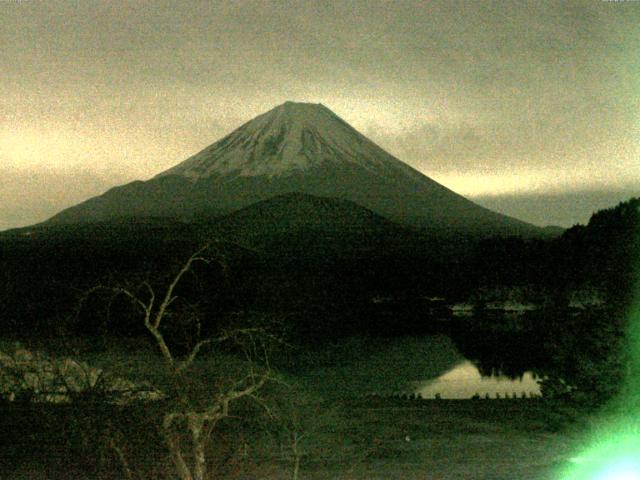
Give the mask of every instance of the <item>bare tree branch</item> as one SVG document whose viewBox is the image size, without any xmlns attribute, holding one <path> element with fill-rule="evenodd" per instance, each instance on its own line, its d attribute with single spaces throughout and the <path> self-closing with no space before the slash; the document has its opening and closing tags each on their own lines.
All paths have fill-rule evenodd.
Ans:
<svg viewBox="0 0 640 480">
<path fill-rule="evenodd" d="M 180 364 L 176 369 L 178 373 L 182 373 L 191 366 L 191 365 L 202 348 L 203 347 L 213 342 L 213 339 L 206 339 L 198 342 L 196 344 L 191 351 L 186 359 L 180 363 Z"/>
<path fill-rule="evenodd" d="M 207 243 L 201 248 L 189 257 L 187 261 L 180 270 L 168 287 L 163 300 L 160 305 L 154 319 L 153 326 L 158 329 L 164 316 L 166 310 L 169 306 L 176 298 L 174 295 L 174 290 L 182 278 L 191 268 L 194 262 L 201 261 L 208 264 L 211 261 L 201 255 L 210 247 L 210 243 Z"/>
<path fill-rule="evenodd" d="M 229 417 L 230 404 L 244 397 L 253 399 L 272 415 L 267 405 L 259 399 L 257 392 L 273 378 L 265 345 L 259 341 L 266 337 L 264 329 L 259 327 L 231 329 L 222 332 L 220 336 L 200 339 L 199 325 L 195 344 L 182 361 L 176 358 L 167 344 L 161 328 L 168 315 L 169 309 L 179 297 L 175 292 L 185 275 L 192 271 L 194 264 L 200 262 L 208 264 L 212 261 L 203 254 L 212 247 L 210 241 L 190 256 L 161 292 L 154 288 L 148 281 L 144 281 L 135 288 L 120 286 L 110 287 L 99 285 L 86 292 L 83 302 L 93 293 L 102 290 L 125 296 L 144 313 L 143 323 L 146 329 L 153 337 L 162 354 L 167 371 L 176 388 L 171 393 L 169 408 L 162 416 L 162 429 L 166 444 L 171 453 L 178 476 L 183 480 L 204 479 L 206 471 L 205 447 L 214 428 L 221 419 Z M 211 397 L 206 405 L 198 407 L 191 395 L 189 388 L 183 388 L 192 380 L 186 371 L 192 366 L 204 347 L 232 340 L 241 344 L 248 364 L 248 374 L 221 393 Z M 191 451 L 186 453 L 176 429 L 185 427 L 191 437 Z M 267 368 L 259 374 L 255 370 L 253 360 L 262 356 L 267 360 Z M 224 259 L 217 258 L 220 264 L 225 271 L 227 267 Z"/>
</svg>

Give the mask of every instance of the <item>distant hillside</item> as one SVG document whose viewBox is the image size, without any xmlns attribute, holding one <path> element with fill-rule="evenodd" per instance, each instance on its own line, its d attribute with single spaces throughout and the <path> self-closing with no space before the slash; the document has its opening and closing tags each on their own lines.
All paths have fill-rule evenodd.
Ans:
<svg viewBox="0 0 640 480">
<path fill-rule="evenodd" d="M 545 291 L 545 295 L 554 297 L 558 304 L 566 303 L 577 292 L 595 292 L 609 302 L 626 304 L 634 294 L 634 286 L 640 285 L 640 199 L 634 198 L 613 207 L 594 213 L 587 225 L 577 225 L 567 230 L 560 236 L 546 241 L 517 238 L 496 238 L 482 240 L 473 252 L 470 269 L 477 278 L 477 284 L 485 288 L 508 286 L 533 286 L 534 290 Z"/>
<path fill-rule="evenodd" d="M 556 256 L 558 260 L 558 278 L 566 278 L 568 282 L 573 278 L 589 282 L 594 285 L 605 289 L 615 296 L 632 294 L 631 289 L 640 279 L 640 198 L 633 198 L 614 207 L 595 212 L 586 226 L 578 225 L 566 231 L 556 242 Z"/>
<path fill-rule="evenodd" d="M 424 248 L 423 240 L 420 235 L 350 201 L 316 196 L 296 192 L 281 195 L 256 203 L 225 216 L 213 222 L 212 235 L 261 249 L 265 252 L 308 256 L 331 252 L 335 254 L 375 254 L 379 255 L 418 254 L 417 249 Z"/>
</svg>

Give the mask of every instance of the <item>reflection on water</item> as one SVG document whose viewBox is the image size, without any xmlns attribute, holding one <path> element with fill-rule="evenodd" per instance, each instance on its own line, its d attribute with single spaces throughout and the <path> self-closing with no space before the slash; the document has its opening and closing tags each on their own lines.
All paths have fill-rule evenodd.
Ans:
<svg viewBox="0 0 640 480">
<path fill-rule="evenodd" d="M 494 313 L 484 313 L 456 323 L 449 334 L 463 358 L 471 361 L 476 365 L 483 376 L 507 376 L 515 379 L 521 377 L 526 371 L 541 371 L 549 364 L 549 352 L 545 350 L 546 339 L 543 330 L 538 327 L 546 322 L 550 321 L 548 315 L 542 319 L 540 312 L 527 312 L 519 317 L 521 321 L 527 323 L 522 328 L 511 330 L 507 328 L 490 328 L 503 325 L 509 322 L 509 315 Z M 560 316 L 556 321 L 561 322 L 566 320 Z M 484 324 L 486 328 L 478 326 Z"/>
<path fill-rule="evenodd" d="M 467 399 L 477 395 L 483 398 L 507 398 L 540 396 L 540 388 L 531 372 L 526 372 L 519 378 L 514 379 L 504 376 L 482 376 L 476 366 L 471 361 L 463 361 L 447 372 L 435 379 L 423 382 L 418 385 L 416 391 L 424 399 L 439 397 L 443 399 Z"/>
</svg>

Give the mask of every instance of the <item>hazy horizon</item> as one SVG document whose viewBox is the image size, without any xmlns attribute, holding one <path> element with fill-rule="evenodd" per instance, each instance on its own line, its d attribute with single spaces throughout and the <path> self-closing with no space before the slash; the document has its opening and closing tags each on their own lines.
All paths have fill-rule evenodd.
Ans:
<svg viewBox="0 0 640 480">
<path fill-rule="evenodd" d="M 458 2 L 242 2 L 228 3 L 159 1 L 149 5 L 133 1 L 98 2 L 0 2 L 3 79 L 3 94 L 0 104 L 0 229 L 32 224 L 114 186 L 137 179 L 145 179 L 175 165 L 257 115 L 287 100 L 323 103 L 387 151 L 447 187 L 491 209 L 540 225 L 585 223 L 592 212 L 640 194 L 640 68 L 640 5 L 636 2 L 520 2 L 480 3 Z"/>
<path fill-rule="evenodd" d="M 139 179 L 122 176 L 113 178 L 97 175 L 87 171 L 76 174 L 44 174 L 40 176 L 29 173 L 5 183 L 7 178 L 0 179 L 0 205 L 10 205 L 12 208 L 0 212 L 0 231 L 32 225 L 46 220 L 65 208 L 75 205 L 87 199 L 105 192 L 110 188 Z M 500 213 L 540 226 L 558 226 L 567 228 L 577 224 L 586 224 L 593 213 L 602 209 L 612 207 L 621 202 L 640 195 L 639 191 L 629 188 L 617 190 L 592 190 L 558 193 L 541 193 L 468 196 L 466 197 L 480 205 Z M 21 195 L 25 194 L 40 201 L 25 205 L 19 201 Z M 76 190 L 69 190 L 65 187 L 72 182 L 76 183 Z M 52 192 L 60 196 L 55 201 L 47 197 Z M 44 193 L 42 186 L 44 182 L 48 182 Z M 7 185 L 12 181 L 13 185 Z"/>
</svg>

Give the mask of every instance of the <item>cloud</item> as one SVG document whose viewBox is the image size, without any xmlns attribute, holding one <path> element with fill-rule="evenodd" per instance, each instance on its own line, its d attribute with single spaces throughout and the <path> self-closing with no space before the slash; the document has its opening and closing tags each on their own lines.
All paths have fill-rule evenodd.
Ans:
<svg viewBox="0 0 640 480">
<path fill-rule="evenodd" d="M 71 170 L 64 172 L 37 172 L 13 169 L 2 166 L 0 172 L 0 230 L 30 225 L 47 219 L 62 209 L 81 202 L 90 197 L 104 193 L 109 188 L 118 183 L 124 183 L 125 179 L 111 175 L 107 177 L 99 175 L 91 171 Z M 68 187 L 73 184 L 73 188 Z"/>
<path fill-rule="evenodd" d="M 640 191 L 636 188 L 621 188 L 602 190 L 592 189 L 569 192 L 518 194 L 512 194 L 471 197 L 473 201 L 493 210 L 540 226 L 553 225 L 565 227 L 570 227 L 576 224 L 587 224 L 592 214 L 597 211 L 614 206 L 621 202 L 640 195 Z"/>
<path fill-rule="evenodd" d="M 640 182 L 640 13 L 637 2 L 487 2 L 445 1 L 258 2 L 158 1 L 151 4 L 130 0 L 100 1 L 79 2 L 1 2 L 0 55 L 3 77 L 0 99 L 0 160 L 4 166 L 36 172 L 83 170 L 121 178 L 147 178 L 181 161 L 258 114 L 286 100 L 321 102 L 396 156 L 461 193 L 499 193 L 620 186 Z"/>
</svg>

